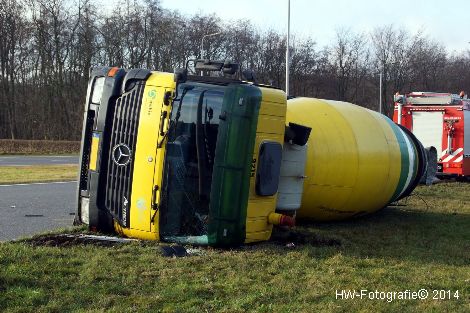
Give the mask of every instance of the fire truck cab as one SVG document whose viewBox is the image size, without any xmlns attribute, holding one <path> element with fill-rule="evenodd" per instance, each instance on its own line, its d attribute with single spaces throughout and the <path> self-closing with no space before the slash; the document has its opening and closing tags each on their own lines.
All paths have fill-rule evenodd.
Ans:
<svg viewBox="0 0 470 313">
<path fill-rule="evenodd" d="M 462 91 L 460 95 L 448 93 L 424 92 L 414 92 L 404 95 L 396 94 L 394 98 L 395 106 L 393 119 L 396 123 L 405 127 L 411 131 L 420 140 L 424 147 L 434 146 L 437 149 L 438 175 L 443 176 L 455 176 L 460 177 L 470 175 L 470 127 L 466 129 L 466 125 L 470 125 L 470 100 Z"/>
</svg>

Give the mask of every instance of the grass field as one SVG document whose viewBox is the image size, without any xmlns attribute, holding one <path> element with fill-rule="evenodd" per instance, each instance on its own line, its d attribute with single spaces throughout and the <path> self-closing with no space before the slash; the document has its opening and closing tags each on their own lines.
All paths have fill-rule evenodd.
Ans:
<svg viewBox="0 0 470 313">
<path fill-rule="evenodd" d="M 49 246 L 21 242 L 0 244 L 0 308 L 5 312 L 202 312 L 352 312 L 356 311 L 369 312 L 470 312 L 470 184 L 458 183 L 447 183 L 428 187 L 420 187 L 404 206 L 390 207 L 368 217 L 340 223 L 311 223 L 297 227 L 297 231 L 306 235 L 292 237 L 296 247 L 287 247 L 290 238 L 228 250 L 200 248 L 201 254 L 178 258 L 162 257 L 159 243 L 137 243 L 106 247 L 91 245 Z M 337 299 L 336 292 L 345 289 L 390 292 L 427 290 L 430 296 L 425 300 L 397 300 Z M 431 299 L 436 295 L 432 290 L 445 290 L 442 300 Z"/>
<path fill-rule="evenodd" d="M 69 154 L 78 154 L 80 149 L 80 141 L 68 141 L 46 140 L 22 140 L 0 139 L 0 155 L 14 155 L 18 154 L 25 155 L 46 155 Z"/>
<path fill-rule="evenodd" d="M 78 165 L 35 165 L 33 166 L 0 166 L 0 184 L 28 183 L 37 182 L 62 181 L 77 179 Z"/>
</svg>

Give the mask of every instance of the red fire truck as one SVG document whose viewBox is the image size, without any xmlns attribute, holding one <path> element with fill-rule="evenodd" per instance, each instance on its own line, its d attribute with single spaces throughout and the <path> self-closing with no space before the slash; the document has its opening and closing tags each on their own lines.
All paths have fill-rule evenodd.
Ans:
<svg viewBox="0 0 470 313">
<path fill-rule="evenodd" d="M 413 132 L 416 137 L 420 140 L 424 147 L 434 146 L 437 150 L 438 172 L 441 176 L 448 175 L 461 177 L 464 176 L 470 176 L 470 98 L 469 100 L 463 91 L 459 95 L 447 93 L 423 92 L 413 92 L 405 95 L 396 94 L 394 99 L 395 105 L 393 120 L 398 124 L 403 126 Z"/>
</svg>

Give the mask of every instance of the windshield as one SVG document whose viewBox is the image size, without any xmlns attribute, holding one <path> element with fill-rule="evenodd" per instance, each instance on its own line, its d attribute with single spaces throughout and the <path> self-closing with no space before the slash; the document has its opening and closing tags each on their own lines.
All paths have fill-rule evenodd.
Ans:
<svg viewBox="0 0 470 313">
<path fill-rule="evenodd" d="M 207 227 L 209 215 L 209 202 L 215 151 L 217 140 L 219 123 L 225 87 L 221 86 L 194 83 L 192 84 L 181 84 L 178 89 L 179 100 L 174 100 L 171 116 L 171 126 L 168 135 L 162 191 L 162 199 L 160 207 L 160 232 L 164 239 L 175 241 L 175 237 L 198 236 L 207 237 Z"/>
</svg>

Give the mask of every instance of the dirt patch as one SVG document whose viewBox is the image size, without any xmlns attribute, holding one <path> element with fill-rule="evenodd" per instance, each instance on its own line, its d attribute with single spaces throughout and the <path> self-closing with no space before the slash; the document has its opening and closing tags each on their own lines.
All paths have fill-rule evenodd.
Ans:
<svg viewBox="0 0 470 313">
<path fill-rule="evenodd" d="M 313 233 L 305 231 L 295 230 L 287 230 L 279 229 L 275 231 L 274 230 L 271 239 L 272 242 L 283 245 L 289 247 L 293 247 L 301 245 L 309 245 L 318 247 L 329 246 L 341 246 L 342 244 L 341 240 L 337 238 L 330 238 L 326 237 Z"/>
<path fill-rule="evenodd" d="M 92 245 L 99 246 L 110 247 L 136 241 L 136 240 L 115 237 L 97 236 L 93 235 L 73 234 L 57 234 L 53 235 L 44 235 L 25 240 L 25 242 L 34 246 L 67 247 L 81 245 Z"/>
<path fill-rule="evenodd" d="M 81 245 L 91 245 L 109 247 L 120 245 L 132 242 L 138 242 L 144 246 L 147 242 L 134 239 L 96 235 L 78 234 L 49 234 L 39 236 L 22 241 L 35 246 L 66 247 Z M 341 246 L 342 244 L 341 240 L 337 238 L 330 238 L 306 231 L 294 230 L 288 230 L 280 229 L 272 232 L 272 236 L 268 243 L 272 243 L 290 248 L 305 245 L 309 245 L 318 247 Z M 243 250 L 243 246 L 238 248 Z M 252 246 L 257 246 L 256 244 Z"/>
</svg>

